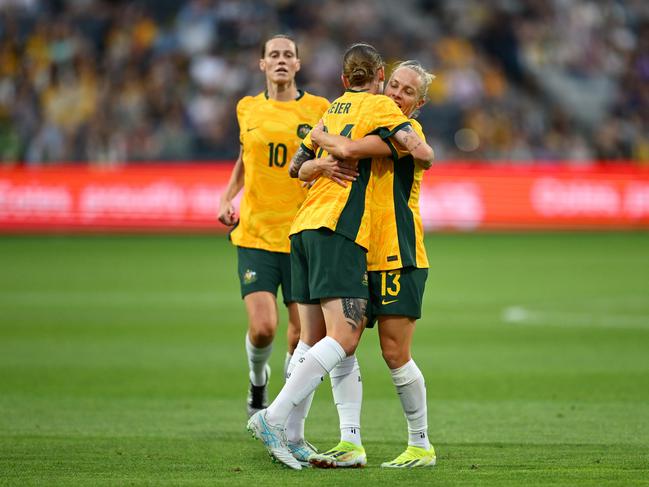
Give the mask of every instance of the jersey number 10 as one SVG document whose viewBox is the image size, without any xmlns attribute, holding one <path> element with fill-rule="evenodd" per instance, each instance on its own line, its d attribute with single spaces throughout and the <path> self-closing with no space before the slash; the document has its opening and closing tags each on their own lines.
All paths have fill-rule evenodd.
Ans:
<svg viewBox="0 0 649 487">
<path fill-rule="evenodd" d="M 285 144 L 280 143 L 276 145 L 273 143 L 269 143 L 269 167 L 277 166 L 278 167 L 282 167 L 286 164 L 287 154 L 287 148 Z"/>
</svg>

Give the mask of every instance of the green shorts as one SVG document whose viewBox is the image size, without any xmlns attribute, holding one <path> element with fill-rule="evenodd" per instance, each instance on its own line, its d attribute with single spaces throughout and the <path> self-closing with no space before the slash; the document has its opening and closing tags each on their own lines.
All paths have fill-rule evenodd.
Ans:
<svg viewBox="0 0 649 487">
<path fill-rule="evenodd" d="M 368 280 L 365 250 L 354 242 L 345 237 L 326 228 L 321 228 L 316 230 L 305 230 L 291 237 L 291 251 L 292 293 L 297 302 L 307 304 L 318 304 L 322 298 L 356 298 L 369 299 Z"/>
<path fill-rule="evenodd" d="M 242 298 L 251 293 L 259 291 L 268 291 L 277 296 L 278 288 L 281 284 L 283 299 L 283 303 L 287 304 L 294 301 L 291 291 L 291 274 L 290 257 L 288 253 L 274 252 L 260 249 L 237 247 L 238 263 L 238 272 L 240 281 Z"/>
<path fill-rule="evenodd" d="M 383 315 L 405 316 L 416 319 L 420 318 L 425 285 L 429 269 L 423 268 L 408 267 L 389 271 L 369 271 L 370 291 L 371 301 L 370 305 L 371 313 L 368 327 L 372 327 L 377 317 Z"/>
</svg>

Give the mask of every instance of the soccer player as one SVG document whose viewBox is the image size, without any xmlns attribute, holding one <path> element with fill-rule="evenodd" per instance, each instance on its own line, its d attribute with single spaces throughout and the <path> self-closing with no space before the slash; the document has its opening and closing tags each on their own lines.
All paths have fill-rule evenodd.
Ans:
<svg viewBox="0 0 649 487">
<path fill-rule="evenodd" d="M 357 141 L 324 132 L 318 125 L 312 132 L 312 140 L 334 156 L 343 159 L 355 159 L 372 156 L 370 213 L 371 217 L 370 245 L 367 253 L 370 289 L 371 316 L 378 318 L 380 343 L 384 359 L 389 369 L 407 420 L 409 436 L 407 449 L 393 460 L 383 463 L 381 467 L 404 468 L 434 466 L 436 461 L 435 451 L 428 439 L 426 393 L 423 375 L 411 357 L 410 349 L 416 321 L 420 316 L 428 265 L 423 238 L 423 228 L 419 208 L 419 194 L 424 168 L 415 163 L 412 156 L 390 142 L 389 138 L 385 143 L 377 136 L 368 136 Z M 416 61 L 406 61 L 398 65 L 390 77 L 385 92 L 410 119 L 415 132 L 424 138 L 421 126 L 411 117 L 425 102 L 428 88 L 433 77 Z M 358 455 L 359 447 L 341 437 L 340 443 L 329 451 L 311 456 L 311 464 L 321 467 L 334 467 L 347 466 L 348 459 Z M 309 181 L 320 175 L 330 177 L 340 171 L 339 177 L 346 180 L 348 164 L 339 168 L 330 160 L 318 164 L 317 160 L 307 162 L 300 170 L 300 179 Z M 357 388 L 356 394 L 348 392 L 349 397 L 362 396 L 362 385 L 351 381 L 346 387 Z M 341 419 L 341 432 L 346 403 L 338 406 Z M 395 148 L 398 155 L 397 162 L 392 158 Z"/>
<path fill-rule="evenodd" d="M 237 106 L 237 116 L 240 129 L 240 153 L 220 202 L 219 220 L 226 225 L 235 227 L 229 236 L 237 249 L 240 286 L 248 317 L 248 328 L 245 341 L 249 370 L 249 389 L 247 407 L 249 416 L 267 406 L 267 389 L 270 376 L 269 360 L 278 323 L 276 296 L 280 284 L 289 319 L 287 335 L 289 359 L 296 346 L 300 329 L 297 305 L 291 291 L 290 253 L 289 228 L 307 193 L 300 183 L 288 176 L 288 164 L 303 139 L 329 106 L 328 100 L 304 92 L 296 87 L 295 77 L 300 68 L 297 45 L 288 36 L 278 35 L 267 40 L 262 46 L 259 66 L 266 78 L 266 90 L 258 95 L 242 97 Z M 303 418 L 294 425 L 293 445 L 297 451 L 306 445 L 303 440 L 304 429 Z M 238 218 L 233 205 L 233 198 L 244 188 Z"/>
<path fill-rule="evenodd" d="M 358 177 L 345 188 L 326 178 L 319 178 L 311 188 L 291 227 L 291 259 L 293 293 L 298 302 L 303 341 L 312 347 L 307 350 L 295 366 L 280 393 L 268 408 L 253 415 L 247 425 L 250 432 L 264 444 L 271 456 L 295 470 L 302 468 L 288 450 L 284 429 L 288 417 L 294 409 L 310 396 L 325 376 L 348 357 L 352 358 L 366 323 L 365 313 L 369 297 L 366 254 L 369 237 L 369 213 L 364 212 L 370 171 L 370 158 L 358 162 Z M 322 118 L 329 133 L 338 133 L 354 140 L 376 131 L 384 138 L 392 136 L 416 158 L 432 164 L 433 150 L 412 131 L 410 123 L 390 98 L 375 95 L 382 91 L 384 76 L 383 64 L 380 55 L 369 44 L 355 44 L 345 52 L 342 77 L 346 92 L 333 102 Z M 307 136 L 291 162 L 290 174 L 297 177 L 301 165 L 316 156 L 311 138 Z"/>
</svg>

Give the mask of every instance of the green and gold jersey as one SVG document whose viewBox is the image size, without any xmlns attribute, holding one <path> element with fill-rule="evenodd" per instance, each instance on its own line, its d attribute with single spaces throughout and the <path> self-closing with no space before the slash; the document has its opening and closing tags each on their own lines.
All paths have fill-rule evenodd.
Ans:
<svg viewBox="0 0 649 487">
<path fill-rule="evenodd" d="M 397 155 L 397 162 L 392 158 L 372 159 L 370 182 L 371 201 L 370 206 L 370 244 L 367 256 L 368 271 L 385 271 L 408 267 L 427 268 L 429 265 L 424 244 L 424 234 L 419 205 L 420 190 L 424 169 L 416 164 L 412 156 L 398 145 L 388 141 Z M 416 120 L 410 120 L 414 131 L 422 140 L 426 140 L 421 126 Z"/>
<path fill-rule="evenodd" d="M 288 164 L 299 147 L 302 140 L 318 122 L 329 105 L 329 100 L 299 91 L 300 95 L 296 100 L 284 102 L 269 99 L 264 92 L 254 97 L 249 96 L 242 98 L 237 105 L 237 116 L 239 124 L 244 170 L 244 189 L 240 207 L 240 221 L 231 234 L 231 241 L 238 246 L 286 253 L 290 252 L 289 230 L 296 213 L 306 195 L 306 191 L 298 180 L 290 178 L 288 174 Z"/>
<path fill-rule="evenodd" d="M 327 178 L 318 178 L 309 191 L 293 222 L 290 233 L 295 234 L 308 229 L 328 228 L 350 239 L 366 249 L 369 247 L 370 222 L 368 208 L 371 195 L 367 190 L 370 174 L 371 159 L 359 160 L 358 168 L 359 176 L 353 183 L 344 188 Z M 375 133 L 386 139 L 403 127 L 411 124 L 392 100 L 384 95 L 373 95 L 366 92 L 347 90 L 343 95 L 334 101 L 324 115 L 323 119 L 327 132 L 346 136 L 354 140 L 359 139 L 368 134 Z M 321 148 L 316 155 L 310 134 L 303 141 L 302 147 L 311 153 L 312 157 L 324 157 Z"/>
</svg>

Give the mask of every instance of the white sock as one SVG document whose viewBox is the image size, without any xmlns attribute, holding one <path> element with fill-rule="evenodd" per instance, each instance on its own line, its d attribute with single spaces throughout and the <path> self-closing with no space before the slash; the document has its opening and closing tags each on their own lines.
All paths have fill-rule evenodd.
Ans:
<svg viewBox="0 0 649 487">
<path fill-rule="evenodd" d="M 284 368 L 284 375 L 285 379 L 288 373 L 290 363 L 292 358 L 292 354 L 288 352 L 287 352 L 285 357 Z"/>
<path fill-rule="evenodd" d="M 304 430 L 305 420 L 313 400 L 314 392 L 311 392 L 307 397 L 292 410 L 288 417 L 286 424 L 286 432 L 288 441 L 292 443 L 296 443 L 304 439 Z M 303 342 L 299 341 L 287 369 L 286 378 L 290 377 L 296 365 L 299 361 L 312 347 Z"/>
<path fill-rule="evenodd" d="M 258 348 L 253 345 L 250 340 L 248 334 L 246 336 L 245 345 L 248 359 L 249 371 L 249 378 L 253 385 L 258 386 L 266 385 L 267 379 L 265 369 L 270 357 L 272 350 L 272 343 L 264 348 Z"/>
<path fill-rule="evenodd" d="M 345 357 L 330 373 L 331 382 L 334 400 L 338 411 L 341 435 L 341 441 L 347 441 L 361 446 L 360 422 L 360 418 L 363 390 L 359 365 L 355 355 Z"/>
<path fill-rule="evenodd" d="M 323 380 L 325 375 L 329 373 L 346 355 L 341 345 L 334 339 L 326 336 L 315 345 L 299 360 L 286 383 L 266 412 L 266 419 L 271 423 L 277 425 L 285 425 L 291 410 L 313 392 Z"/>
<path fill-rule="evenodd" d="M 426 449 L 430 449 L 430 445 L 428 437 L 426 391 L 424 377 L 420 370 L 412 359 L 401 367 L 397 369 L 390 369 L 393 382 L 396 387 L 408 425 L 409 439 L 408 444 Z"/>
</svg>

